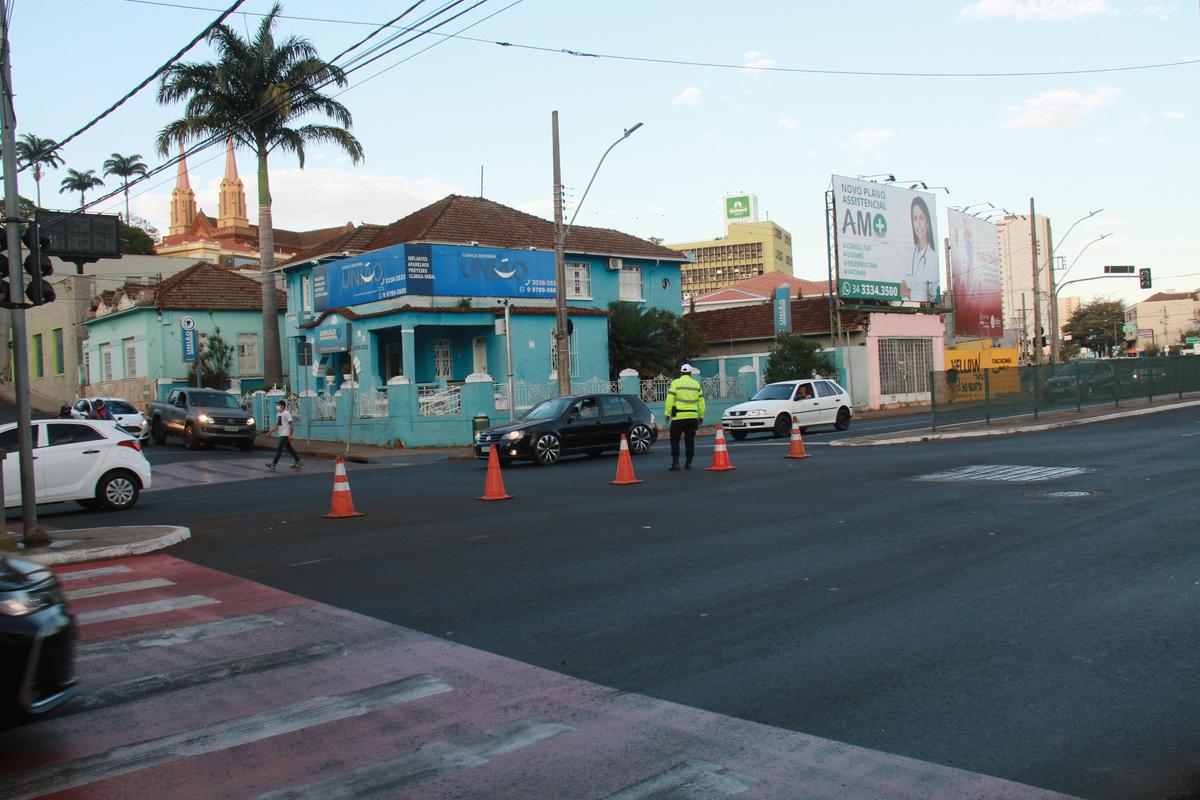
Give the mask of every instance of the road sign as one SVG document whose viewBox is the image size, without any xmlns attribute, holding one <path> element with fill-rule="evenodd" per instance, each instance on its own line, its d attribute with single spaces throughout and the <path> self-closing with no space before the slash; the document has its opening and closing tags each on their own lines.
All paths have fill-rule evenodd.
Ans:
<svg viewBox="0 0 1200 800">
<path fill-rule="evenodd" d="M 196 323 L 194 317 L 189 316 L 185 316 L 180 319 L 180 327 L 186 331 L 191 331 L 195 329 Z"/>
<path fill-rule="evenodd" d="M 185 363 L 195 362 L 197 354 L 197 333 L 194 326 L 190 329 L 183 329 L 182 334 L 182 358 Z"/>
<path fill-rule="evenodd" d="M 1191 336 L 1186 338 L 1186 342 L 1193 345 L 1200 344 L 1200 337 Z"/>
<path fill-rule="evenodd" d="M 1137 332 L 1138 337 L 1143 338 L 1151 338 L 1155 335 L 1153 329 L 1138 329 Z"/>
<path fill-rule="evenodd" d="M 1127 335 L 1134 335 L 1137 329 L 1135 324 L 1127 323 L 1123 325 L 1123 332 Z"/>
<path fill-rule="evenodd" d="M 42 232 L 50 237 L 50 245 L 42 250 L 42 254 L 57 256 L 67 261 L 121 258 L 119 218 L 114 215 L 74 212 L 53 212 L 38 208 L 36 215 L 36 221 Z"/>
<path fill-rule="evenodd" d="M 1135 265 L 1104 265 L 1104 272 L 1107 274 L 1133 274 L 1135 271 Z"/>
</svg>

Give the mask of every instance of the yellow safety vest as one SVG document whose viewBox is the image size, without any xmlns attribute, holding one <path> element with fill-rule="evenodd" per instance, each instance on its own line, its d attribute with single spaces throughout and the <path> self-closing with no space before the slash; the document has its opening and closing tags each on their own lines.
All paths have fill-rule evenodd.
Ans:
<svg viewBox="0 0 1200 800">
<path fill-rule="evenodd" d="M 664 412 L 666 416 L 681 420 L 703 418 L 705 407 L 705 403 L 700 383 L 685 373 L 673 381 L 667 393 Z"/>
</svg>

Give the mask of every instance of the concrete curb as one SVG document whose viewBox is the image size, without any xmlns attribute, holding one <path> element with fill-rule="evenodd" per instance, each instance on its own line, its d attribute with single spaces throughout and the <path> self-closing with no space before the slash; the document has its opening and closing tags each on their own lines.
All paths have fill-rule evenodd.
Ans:
<svg viewBox="0 0 1200 800">
<path fill-rule="evenodd" d="M 883 446 L 897 444 L 910 444 L 943 440 L 981 438 L 1021 433 L 1035 432 L 1059 429 L 1094 423 L 1114 420 L 1200 406 L 1200 401 L 1187 401 L 1164 406 L 1138 409 L 1092 417 L 1044 423 L 966 431 L 931 432 L 923 434 L 885 439 L 837 440 L 828 442 L 829 446 L 838 447 L 850 447 Z"/>
<path fill-rule="evenodd" d="M 132 531 L 142 528 L 170 528 L 168 532 L 159 536 L 132 542 L 71 550 L 54 551 L 50 550 L 34 553 L 21 553 L 19 557 L 48 566 L 70 564 L 96 560 L 120 558 L 156 551 L 181 542 L 190 538 L 190 529 L 180 526 L 160 526 L 122 526 L 122 530 Z M 72 531 L 57 531 L 58 535 L 85 534 L 92 529 L 79 529 Z"/>
</svg>

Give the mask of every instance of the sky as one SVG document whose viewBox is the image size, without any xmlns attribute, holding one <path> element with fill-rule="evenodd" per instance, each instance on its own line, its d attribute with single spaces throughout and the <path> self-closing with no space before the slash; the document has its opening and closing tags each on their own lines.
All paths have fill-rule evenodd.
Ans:
<svg viewBox="0 0 1200 800">
<path fill-rule="evenodd" d="M 1153 269 L 1154 289 L 1138 290 L 1136 278 L 1090 280 L 1062 293 L 1131 302 L 1162 290 L 1200 288 L 1200 229 L 1190 196 L 1199 187 L 1197 82 L 1200 77 L 1200 9 L 1197 2 L 1120 2 L 1116 0 L 1009 0 L 819 3 L 810 0 L 738 3 L 697 0 L 496 0 L 466 0 L 446 14 L 470 9 L 457 20 L 409 44 L 352 74 L 342 95 L 367 157 L 357 166 L 335 148 L 311 147 L 304 170 L 286 153 L 271 157 L 275 226 L 293 231 L 360 222 L 389 223 L 450 193 L 479 195 L 485 198 L 552 218 L 551 112 L 558 110 L 568 219 L 606 148 L 638 121 L 645 125 L 609 152 L 576 221 L 673 242 L 721 236 L 723 196 L 743 192 L 757 194 L 761 211 L 793 234 L 796 277 L 823 281 L 827 275 L 824 199 L 832 175 L 888 175 L 937 188 L 938 231 L 946 232 L 946 207 L 987 203 L 1027 214 L 1030 197 L 1054 225 L 1056 255 L 1065 257 L 1070 279 L 1102 274 L 1104 264 L 1130 264 Z M 9 0 L 18 132 L 62 140 L 151 74 L 223 11 L 232 0 Z M 97 170 L 114 151 L 160 165 L 154 137 L 183 110 L 155 102 L 155 83 L 63 149 L 66 167 Z M 285 0 L 276 35 L 302 35 L 329 59 L 412 3 Z M 174 168 L 130 190 L 132 211 L 166 232 Z M 198 207 L 215 216 L 225 157 L 219 147 L 188 159 Z M 227 23 L 244 36 L 251 35 L 271 3 L 247 0 Z M 65 168 L 42 178 L 45 207 L 77 208 L 78 197 L 57 193 Z M 256 198 L 253 157 L 238 152 L 252 217 Z M 214 52 L 202 42 L 182 60 L 209 61 Z M 123 212 L 124 200 L 116 197 L 89 210 Z M 21 175 L 22 195 L 35 196 L 29 171 Z M 451 1 L 433 0 L 405 20 Z M 1073 222 L 1103 208 L 1064 237 Z"/>
</svg>

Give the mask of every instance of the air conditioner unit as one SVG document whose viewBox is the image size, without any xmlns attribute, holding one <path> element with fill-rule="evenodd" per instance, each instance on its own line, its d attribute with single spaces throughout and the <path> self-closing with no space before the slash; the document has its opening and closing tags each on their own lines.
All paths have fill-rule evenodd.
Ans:
<svg viewBox="0 0 1200 800">
<path fill-rule="evenodd" d="M 619 257 L 609 257 L 607 264 L 607 269 L 610 271 L 618 271 L 622 269 L 623 263 L 623 259 Z"/>
</svg>

